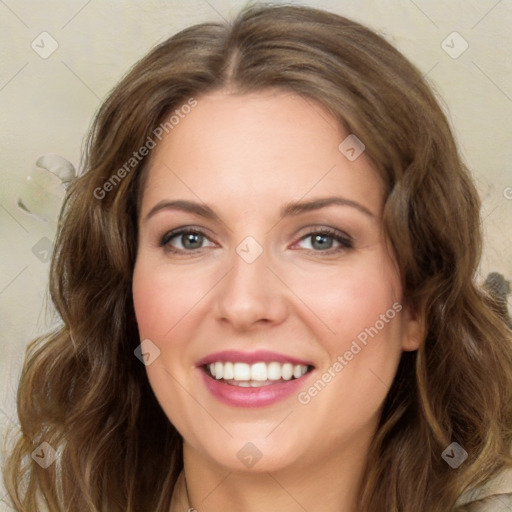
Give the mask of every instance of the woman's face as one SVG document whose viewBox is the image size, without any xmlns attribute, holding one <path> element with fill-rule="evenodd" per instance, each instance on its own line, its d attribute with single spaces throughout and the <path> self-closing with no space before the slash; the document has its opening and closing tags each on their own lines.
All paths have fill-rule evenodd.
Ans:
<svg viewBox="0 0 512 512">
<path fill-rule="evenodd" d="M 186 450 L 209 462 L 233 470 L 270 471 L 298 465 L 309 465 L 363 446 L 376 429 L 382 405 L 395 374 L 402 350 L 416 350 L 420 341 L 419 323 L 402 304 L 400 278 L 382 231 L 383 186 L 368 156 L 351 140 L 341 131 L 334 118 L 314 102 L 292 93 L 270 92 L 239 96 L 220 91 L 197 98 L 197 106 L 181 119 L 152 151 L 139 219 L 139 246 L 133 278 L 133 296 L 140 337 L 146 358 L 148 380 L 162 408 L 184 438 Z"/>
</svg>

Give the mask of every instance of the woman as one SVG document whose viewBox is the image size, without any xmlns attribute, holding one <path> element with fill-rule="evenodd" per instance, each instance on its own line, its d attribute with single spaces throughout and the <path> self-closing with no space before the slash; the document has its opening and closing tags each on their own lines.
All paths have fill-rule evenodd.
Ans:
<svg viewBox="0 0 512 512">
<path fill-rule="evenodd" d="M 512 354 L 510 333 L 495 300 L 474 283 L 481 245 L 478 195 L 460 159 L 445 117 L 420 73 L 387 42 L 363 26 L 327 12 L 303 7 L 256 6 L 245 10 L 231 25 L 203 24 L 181 31 L 143 58 L 117 86 L 98 113 L 89 140 L 83 174 L 69 187 L 51 269 L 51 294 L 64 326 L 30 346 L 19 389 L 18 406 L 22 432 L 4 472 L 15 510 L 173 511 L 290 510 L 402 511 L 495 510 L 510 503 L 510 494 L 482 498 L 474 493 L 512 465 Z M 38 505 L 38 489 L 46 502 Z"/>
</svg>

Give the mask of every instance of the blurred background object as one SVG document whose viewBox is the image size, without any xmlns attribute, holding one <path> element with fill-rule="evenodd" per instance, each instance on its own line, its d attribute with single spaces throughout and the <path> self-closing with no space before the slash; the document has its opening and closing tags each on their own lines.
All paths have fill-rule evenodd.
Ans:
<svg viewBox="0 0 512 512">
<path fill-rule="evenodd" d="M 17 203 L 18 207 L 28 214 L 35 216 L 41 220 L 52 223 L 56 223 L 62 202 L 64 198 L 66 185 L 76 176 L 75 168 L 70 162 L 60 155 L 53 153 L 49 153 L 38 158 L 35 165 L 25 178 L 25 185 L 19 192 Z"/>
</svg>

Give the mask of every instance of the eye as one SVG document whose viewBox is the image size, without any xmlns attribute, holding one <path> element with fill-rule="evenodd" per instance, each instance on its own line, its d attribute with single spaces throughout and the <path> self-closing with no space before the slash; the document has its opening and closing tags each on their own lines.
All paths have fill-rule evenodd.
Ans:
<svg viewBox="0 0 512 512">
<path fill-rule="evenodd" d="M 216 245 L 212 243 L 202 231 L 194 229 L 181 229 L 171 231 L 165 234 L 161 239 L 159 244 L 161 247 L 165 247 L 172 252 L 193 252 L 204 248 L 203 244 L 206 242 L 210 242 L 210 246 Z"/>
<path fill-rule="evenodd" d="M 353 248 L 353 242 L 350 236 L 339 231 L 327 228 L 323 228 L 319 230 L 310 232 L 301 238 L 297 244 L 303 243 L 304 244 L 302 248 L 316 252 L 323 252 L 328 253 L 339 252 Z"/>
</svg>

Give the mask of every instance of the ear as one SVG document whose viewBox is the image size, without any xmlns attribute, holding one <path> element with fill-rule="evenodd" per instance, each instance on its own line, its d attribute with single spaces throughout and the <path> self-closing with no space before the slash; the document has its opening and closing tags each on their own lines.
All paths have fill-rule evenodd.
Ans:
<svg viewBox="0 0 512 512">
<path fill-rule="evenodd" d="M 404 307 L 402 319 L 402 351 L 411 351 L 418 350 L 424 341 L 425 335 L 425 325 L 424 316 L 409 307 Z"/>
</svg>

